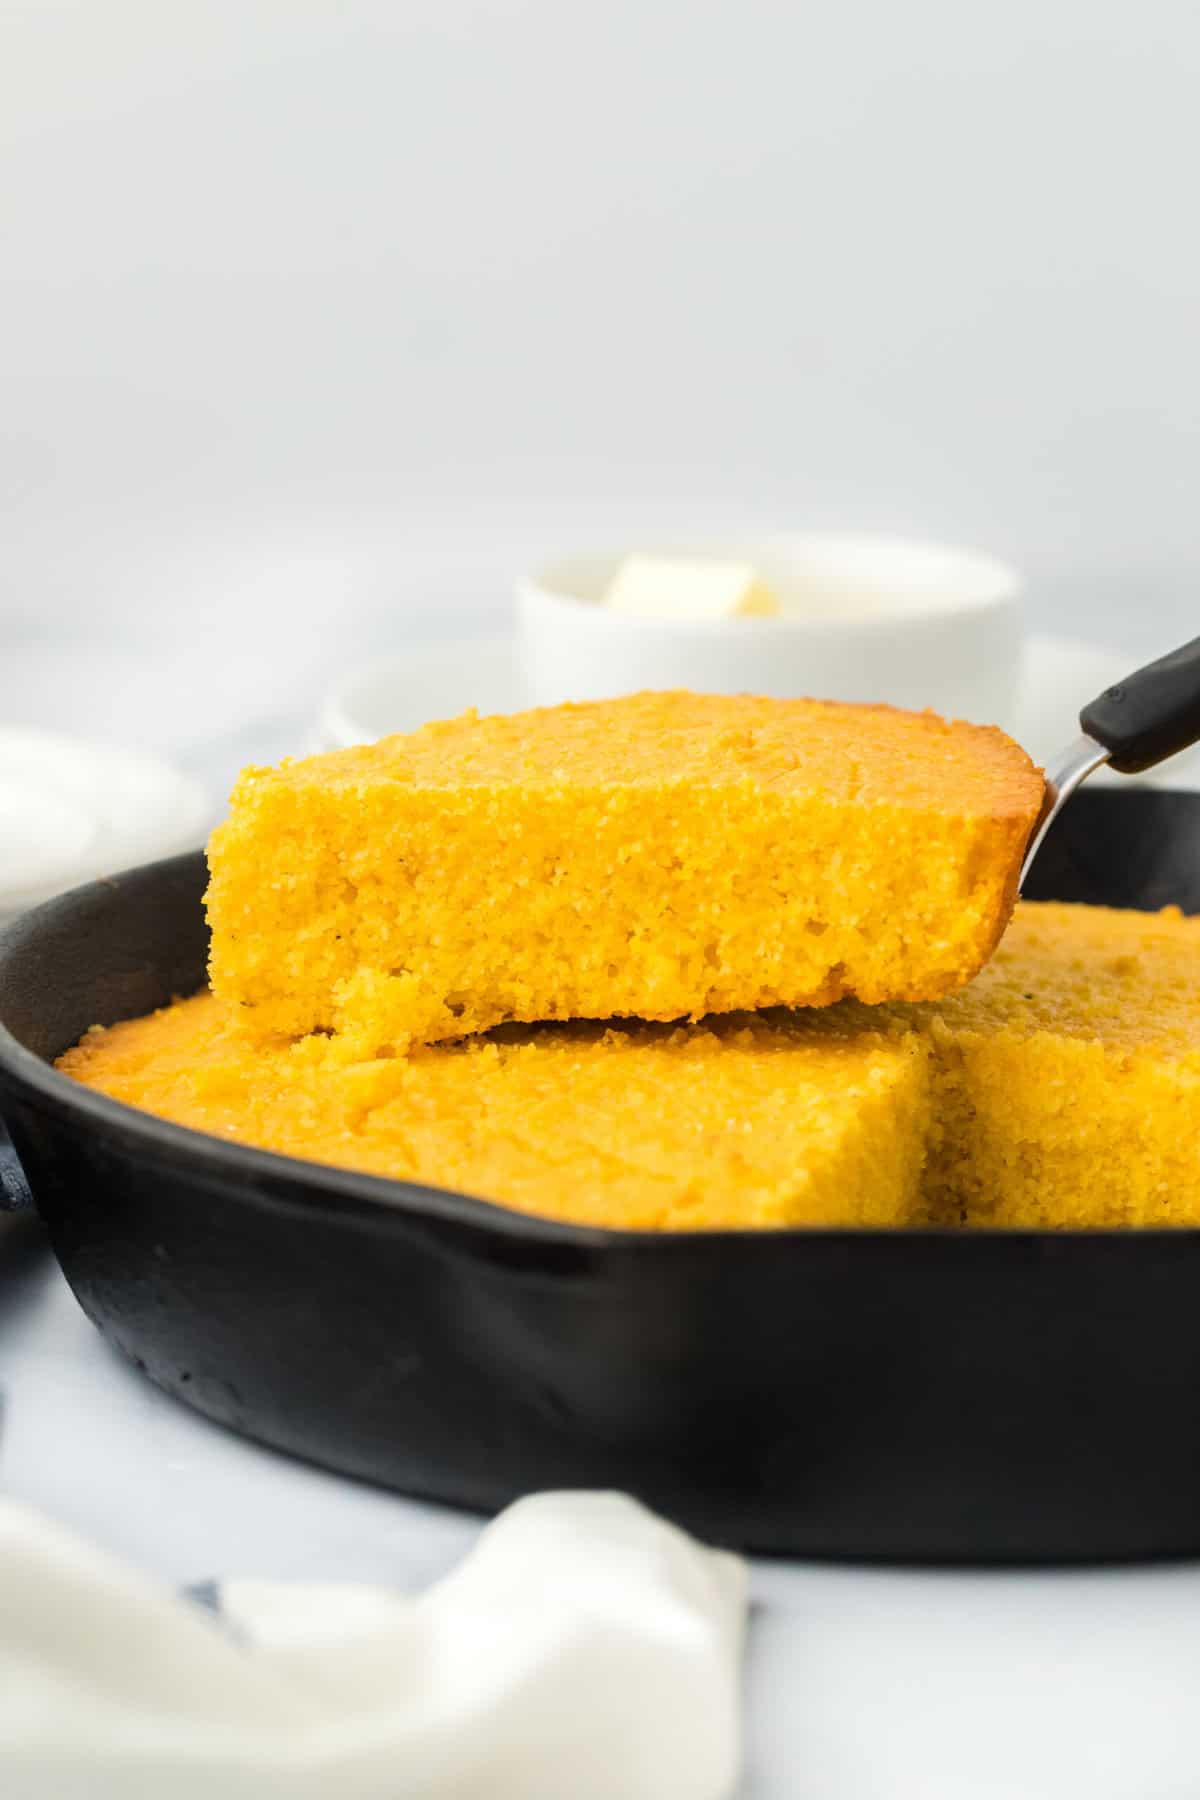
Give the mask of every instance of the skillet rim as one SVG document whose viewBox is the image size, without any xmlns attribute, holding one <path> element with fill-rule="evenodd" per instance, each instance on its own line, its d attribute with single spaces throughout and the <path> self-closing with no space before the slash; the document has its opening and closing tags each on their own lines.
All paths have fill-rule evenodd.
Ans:
<svg viewBox="0 0 1200 1800">
<path fill-rule="evenodd" d="M 168 1120 L 85 1087 L 21 1044 L 0 1016 L 0 1072 L 44 1113 L 65 1112 L 130 1154 L 130 1134 L 159 1166 L 170 1168 L 182 1160 L 197 1177 L 233 1183 L 239 1199 L 302 1215 L 316 1211 L 346 1222 L 383 1229 L 398 1213 L 463 1225 L 511 1238 L 594 1251 L 656 1247 L 656 1254 L 669 1254 L 668 1245 L 776 1243 L 818 1240 L 825 1244 L 870 1241 L 972 1244 L 985 1237 L 1012 1243 L 1070 1245 L 1103 1241 L 1200 1239 L 1200 1225 L 1089 1228 L 832 1226 L 724 1227 L 661 1230 L 590 1225 L 521 1211 L 477 1195 L 344 1168 L 232 1141 Z M 125 879 L 185 874 L 206 853 L 201 847 L 91 880 L 26 911 L 0 927 L 0 973 L 33 949 L 46 928 L 70 919 L 86 902 L 109 898 Z"/>
</svg>

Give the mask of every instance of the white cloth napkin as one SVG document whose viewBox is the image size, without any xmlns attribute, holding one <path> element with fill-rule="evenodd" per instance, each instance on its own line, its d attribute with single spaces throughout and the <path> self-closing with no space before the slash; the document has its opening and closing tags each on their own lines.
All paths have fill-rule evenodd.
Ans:
<svg viewBox="0 0 1200 1800">
<path fill-rule="evenodd" d="M 19 1504 L 0 1501 L 0 1795 L 12 1800 L 372 1800 L 474 1800 L 721 1800 L 731 1792 L 739 1763 L 740 1667 L 745 1614 L 745 1568 L 738 1558 L 706 1548 L 621 1494 L 543 1494 L 517 1502 L 488 1526 L 459 1568 L 416 1599 L 362 1586 L 232 1582 L 221 1585 L 219 1618 L 151 1583 Z"/>
<path fill-rule="evenodd" d="M 202 786 L 158 757 L 25 728 L 0 726 L 0 920 L 98 875 L 116 873 L 139 863 L 200 845 L 212 820 L 209 802 Z"/>
</svg>

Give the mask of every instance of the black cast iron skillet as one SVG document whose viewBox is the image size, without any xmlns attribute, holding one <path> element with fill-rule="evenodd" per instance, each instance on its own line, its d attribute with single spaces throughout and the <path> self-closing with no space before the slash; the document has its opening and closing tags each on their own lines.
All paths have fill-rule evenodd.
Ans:
<svg viewBox="0 0 1200 1800">
<path fill-rule="evenodd" d="M 652 1235 L 552 1224 L 458 1195 L 305 1164 L 165 1124 L 79 1087 L 47 1065 L 90 1024 L 140 1014 L 200 985 L 204 976 L 203 859 L 196 853 L 84 888 L 18 921 L 0 947 L 0 1104 L 60 1262 L 86 1313 L 155 1382 L 214 1419 L 293 1454 L 415 1494 L 489 1510 L 534 1487 L 608 1484 L 629 1490 L 713 1540 L 768 1552 L 935 1560 L 1139 1557 L 1200 1550 L 1200 1231 L 1053 1234 L 802 1231 Z M 1200 795 L 1105 790 L 1082 793 L 1054 829 L 1028 886 L 1032 896 L 1200 910 Z"/>
</svg>

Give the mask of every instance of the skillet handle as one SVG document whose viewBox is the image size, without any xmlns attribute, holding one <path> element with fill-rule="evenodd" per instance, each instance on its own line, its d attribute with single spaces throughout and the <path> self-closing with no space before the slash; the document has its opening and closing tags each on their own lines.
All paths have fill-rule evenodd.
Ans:
<svg viewBox="0 0 1200 1800">
<path fill-rule="evenodd" d="M 1080 714 L 1080 725 L 1085 733 L 1109 751 L 1111 767 L 1122 773 L 1135 773 L 1151 767 L 1200 739 L 1200 637 L 1133 673 L 1088 704 Z"/>
<path fill-rule="evenodd" d="M 33 1199 L 21 1163 L 1 1122 L 0 1124 L 0 1213 L 33 1211 Z"/>
</svg>

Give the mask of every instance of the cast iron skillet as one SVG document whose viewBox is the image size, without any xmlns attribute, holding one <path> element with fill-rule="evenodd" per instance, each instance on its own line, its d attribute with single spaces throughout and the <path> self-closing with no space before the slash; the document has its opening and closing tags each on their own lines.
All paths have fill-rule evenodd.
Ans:
<svg viewBox="0 0 1200 1800">
<path fill-rule="evenodd" d="M 291 1453 L 419 1495 L 489 1510 L 534 1487 L 608 1484 L 629 1490 L 713 1540 L 767 1552 L 941 1560 L 1141 1557 L 1200 1549 L 1200 1232 L 999 1234 L 808 1231 L 652 1235 L 553 1225 L 458 1195 L 309 1165 L 170 1126 L 77 1087 L 46 1065 L 90 1024 L 142 1013 L 203 982 L 203 858 L 196 853 L 85 887 L 17 922 L 0 947 L 0 1104 L 61 1264 L 86 1313 L 154 1381 L 212 1418 Z M 1030 884 L 1031 895 L 1200 911 L 1200 795 L 1102 790 L 1079 795 L 1054 829 Z"/>
</svg>

